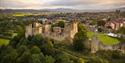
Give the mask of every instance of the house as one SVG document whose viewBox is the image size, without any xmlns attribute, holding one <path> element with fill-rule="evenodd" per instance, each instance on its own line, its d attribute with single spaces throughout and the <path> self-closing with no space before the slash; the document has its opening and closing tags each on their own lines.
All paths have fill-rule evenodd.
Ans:
<svg viewBox="0 0 125 63">
<path fill-rule="evenodd" d="M 117 30 L 121 27 L 125 26 L 125 20 L 121 18 L 117 19 L 115 19 L 107 22 L 105 26 L 108 28 L 111 28 L 113 30 Z"/>
</svg>

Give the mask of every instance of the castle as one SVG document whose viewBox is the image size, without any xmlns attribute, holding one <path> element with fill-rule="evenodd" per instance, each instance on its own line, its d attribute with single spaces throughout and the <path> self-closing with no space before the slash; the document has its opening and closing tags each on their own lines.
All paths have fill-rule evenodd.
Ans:
<svg viewBox="0 0 125 63">
<path fill-rule="evenodd" d="M 78 22 L 74 20 L 74 21 L 69 22 L 67 23 L 66 21 L 64 28 L 58 27 L 52 27 L 52 23 L 47 23 L 49 22 L 42 23 L 42 24 L 38 22 L 33 22 L 35 23 L 29 24 L 27 27 L 26 25 L 26 30 L 25 35 L 26 37 L 38 34 L 41 34 L 42 36 L 50 38 L 56 40 L 60 41 L 64 40 L 68 38 L 73 39 L 75 34 L 78 32 Z"/>
<path fill-rule="evenodd" d="M 38 34 L 40 34 L 44 37 L 49 37 L 47 38 L 53 39 L 59 41 L 61 41 L 69 39 L 73 39 L 75 35 L 78 31 L 78 22 L 76 21 L 72 21 L 67 23 L 66 21 L 64 28 L 58 27 L 59 26 L 53 27 L 52 28 L 52 23 L 46 23 L 48 22 L 42 23 L 42 24 L 38 22 L 33 22 L 35 23 L 29 24 L 27 27 L 26 25 L 26 30 L 25 35 L 26 37 L 31 36 Z M 109 46 L 107 45 L 102 44 L 102 42 L 101 42 L 96 38 L 98 37 L 93 36 L 92 40 L 93 41 L 89 42 L 89 45 L 91 49 L 91 53 L 95 53 L 99 50 L 118 50 L 124 53 L 125 53 L 125 43 L 121 43 Z"/>
</svg>

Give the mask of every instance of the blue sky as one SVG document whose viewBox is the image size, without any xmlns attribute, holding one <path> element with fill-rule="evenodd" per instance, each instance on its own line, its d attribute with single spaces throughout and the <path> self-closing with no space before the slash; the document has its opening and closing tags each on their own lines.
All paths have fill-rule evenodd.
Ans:
<svg viewBox="0 0 125 63">
<path fill-rule="evenodd" d="M 14 9 L 37 9 L 52 8 L 67 8 L 82 9 L 109 9 L 121 7 L 125 7 L 125 0 L 0 0 L 0 8 L 6 9 L 4 8 L 11 9 L 9 8 Z"/>
</svg>

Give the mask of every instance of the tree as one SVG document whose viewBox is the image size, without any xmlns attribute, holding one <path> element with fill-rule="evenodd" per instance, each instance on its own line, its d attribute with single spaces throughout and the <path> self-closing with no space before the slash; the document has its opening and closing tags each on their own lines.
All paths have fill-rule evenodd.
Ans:
<svg viewBox="0 0 125 63">
<path fill-rule="evenodd" d="M 72 60 L 71 62 L 70 58 L 67 53 L 61 52 L 57 54 L 56 57 L 57 61 L 56 59 L 56 63 L 72 63 Z"/>
<path fill-rule="evenodd" d="M 40 48 L 36 46 L 33 46 L 31 49 L 31 53 L 34 54 L 40 54 L 41 52 Z"/>
<path fill-rule="evenodd" d="M 64 21 L 59 21 L 58 24 L 59 27 L 64 28 L 65 24 Z"/>
<path fill-rule="evenodd" d="M 16 36 L 12 39 L 11 38 L 10 45 L 15 48 L 16 48 L 16 47 L 19 42 L 21 38 L 22 37 L 18 35 Z"/>
<path fill-rule="evenodd" d="M 104 21 L 97 21 L 97 25 L 100 26 L 105 26 L 106 22 Z"/>
<path fill-rule="evenodd" d="M 81 58 L 79 58 L 78 61 L 78 63 L 85 63 L 83 59 Z"/>
<path fill-rule="evenodd" d="M 63 28 L 65 27 L 65 22 L 63 21 L 59 21 L 59 22 L 52 25 L 52 27 L 58 27 L 56 26 Z"/>
<path fill-rule="evenodd" d="M 45 62 L 43 63 L 54 63 L 55 61 L 55 59 L 51 56 L 45 56 Z"/>
<path fill-rule="evenodd" d="M 78 34 L 77 32 L 73 40 L 73 46 L 75 50 L 79 51 L 83 51 L 83 49 L 87 48 L 85 46 L 85 42 L 86 42 L 88 38 L 87 37 L 86 29 L 82 26 L 78 26 L 80 27 L 77 29 L 79 29 Z"/>
<path fill-rule="evenodd" d="M 17 31 L 18 35 L 25 36 L 25 28 L 19 25 L 17 27 Z"/>
<path fill-rule="evenodd" d="M 22 45 L 27 45 L 29 41 L 27 41 L 29 40 L 24 37 L 23 37 L 21 38 L 20 38 L 19 42 L 16 46 L 16 47 L 20 47 Z"/>
<path fill-rule="evenodd" d="M 51 41 L 48 39 L 47 38 L 43 46 L 43 52 L 46 54 L 53 54 L 54 52 L 54 47 L 52 41 Z"/>
<path fill-rule="evenodd" d="M 28 50 L 27 46 L 26 45 L 22 45 L 17 48 L 17 52 L 19 57 L 22 56 L 23 53 Z"/>
<path fill-rule="evenodd" d="M 92 25 L 96 25 L 97 23 L 97 21 L 95 20 L 91 20 L 93 21 L 89 24 Z"/>
<path fill-rule="evenodd" d="M 36 46 L 41 47 L 43 45 L 44 41 L 43 37 L 41 36 L 43 35 L 38 34 L 34 36 L 33 36 L 30 43 L 32 45 L 38 45 Z"/>
<path fill-rule="evenodd" d="M 45 59 L 44 55 L 42 54 L 44 53 L 41 53 L 37 54 L 32 54 L 32 63 L 44 63 Z"/>
<path fill-rule="evenodd" d="M 125 27 L 122 27 L 118 29 L 117 32 L 117 33 L 124 34 L 125 36 Z"/>
<path fill-rule="evenodd" d="M 14 49 L 10 46 L 9 45 L 5 51 L 2 51 L 2 54 L 4 55 L 1 56 L 2 58 L 0 62 L 1 63 L 15 63 L 16 61 L 16 57 L 17 59 L 18 54 L 16 50 L 17 49 Z"/>
<path fill-rule="evenodd" d="M 86 35 L 87 30 L 83 24 L 79 24 L 78 27 L 78 31 L 83 31 Z"/>
<path fill-rule="evenodd" d="M 25 51 L 17 60 L 17 63 L 32 63 L 32 56 L 29 50 Z"/>
</svg>

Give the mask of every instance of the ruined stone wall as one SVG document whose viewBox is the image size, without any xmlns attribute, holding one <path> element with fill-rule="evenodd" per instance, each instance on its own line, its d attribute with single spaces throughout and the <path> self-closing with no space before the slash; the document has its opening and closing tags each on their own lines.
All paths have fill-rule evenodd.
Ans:
<svg viewBox="0 0 125 63">
<path fill-rule="evenodd" d="M 26 26 L 26 37 L 30 36 L 29 35 L 33 36 L 32 35 L 40 34 L 46 37 L 48 37 L 52 39 L 59 40 L 60 41 L 65 40 L 66 37 L 73 38 L 74 38 L 74 36 L 78 31 L 78 23 L 77 22 L 74 22 L 70 23 L 70 25 L 66 25 L 65 27 L 61 33 L 57 33 L 53 32 L 52 33 L 51 26 L 50 24 L 46 24 L 42 25 L 43 24 L 35 23 L 36 24 Z"/>
<path fill-rule="evenodd" d="M 121 42 L 117 44 L 111 45 L 104 45 L 102 42 L 98 41 L 94 42 L 96 41 L 92 41 L 91 44 L 91 53 L 95 53 L 99 50 L 117 50 L 123 52 L 121 53 L 125 53 L 125 43 Z"/>
</svg>

